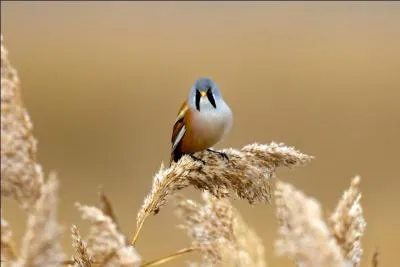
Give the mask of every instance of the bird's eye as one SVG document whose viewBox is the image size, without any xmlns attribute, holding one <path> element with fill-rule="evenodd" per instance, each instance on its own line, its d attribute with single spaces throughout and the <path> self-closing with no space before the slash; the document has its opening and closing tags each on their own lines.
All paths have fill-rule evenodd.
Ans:
<svg viewBox="0 0 400 267">
<path fill-rule="evenodd" d="M 196 108 L 199 112 L 200 110 L 200 101 L 201 95 L 199 91 L 197 90 L 196 89 L 196 93 L 195 100 Z"/>
<path fill-rule="evenodd" d="M 210 87 L 207 91 L 207 96 L 210 102 L 215 109 L 216 107 L 216 103 L 213 95 L 212 92 L 211 88 Z"/>
</svg>

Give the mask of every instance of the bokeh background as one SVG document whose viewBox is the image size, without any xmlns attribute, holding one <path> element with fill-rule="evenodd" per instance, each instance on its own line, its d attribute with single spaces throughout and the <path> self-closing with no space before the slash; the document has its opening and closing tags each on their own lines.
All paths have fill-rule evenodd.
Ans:
<svg viewBox="0 0 400 267">
<path fill-rule="evenodd" d="M 284 142 L 316 157 L 312 163 L 299 169 L 279 172 L 280 178 L 293 184 L 322 203 L 326 216 L 332 210 L 353 176 L 359 174 L 362 178 L 362 203 L 368 225 L 363 242 L 364 249 L 363 266 L 369 266 L 371 256 L 376 247 L 380 249 L 382 266 L 397 266 L 400 237 L 399 189 L 400 135 L 400 4 L 395 2 L 186 2 L 86 2 L 80 3 L 56 2 L 1 2 L 1 27 L 11 62 L 18 70 L 22 81 L 23 99 L 33 119 L 35 134 L 39 141 L 39 160 L 47 171 L 56 170 L 61 181 L 60 222 L 66 226 L 63 242 L 67 251 L 71 253 L 69 227 L 73 222 L 83 229 L 88 226 L 81 219 L 73 203 L 97 204 L 98 185 L 102 185 L 111 199 L 124 232 L 131 236 L 135 229 L 136 214 L 151 186 L 152 177 L 162 162 L 168 161 L 171 129 L 178 109 L 193 82 L 200 76 L 211 76 L 220 86 L 224 96 L 234 112 L 234 124 L 231 134 L 215 147 L 239 147 L 252 142 Z M 147 221 L 137 244 L 138 250 L 145 259 L 153 259 L 189 245 L 189 238 L 175 226 L 179 223 L 171 204 Z M 273 208 L 266 205 L 249 206 L 245 201 L 234 201 L 244 217 L 262 238 L 269 266 L 295 266 L 291 261 L 274 256 L 273 248 L 277 227 Z M 3 214 L 11 223 L 15 239 L 19 242 L 25 227 L 24 215 L 14 202 L 4 200 L 2 204 Z M 188 259 L 199 259 L 198 255 L 189 255 L 164 266 L 183 266 Z M 198 198 L 199 193 L 189 189 L 184 192 L 190 197 Z"/>
</svg>

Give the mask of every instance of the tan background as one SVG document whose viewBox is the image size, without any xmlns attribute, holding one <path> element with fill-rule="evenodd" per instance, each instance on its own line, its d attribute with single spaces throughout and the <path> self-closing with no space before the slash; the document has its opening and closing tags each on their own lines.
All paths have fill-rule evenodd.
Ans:
<svg viewBox="0 0 400 267">
<path fill-rule="evenodd" d="M 397 266 L 400 237 L 399 189 L 400 113 L 400 4 L 371 2 L 361 3 L 332 2 L 328 3 L 251 3 L 237 2 L 211 3 L 203 2 L 181 3 L 38 3 L 1 3 L 1 27 L 12 63 L 18 70 L 22 81 L 23 97 L 34 122 L 35 134 L 39 140 L 39 159 L 46 171 L 57 170 L 61 183 L 60 221 L 67 227 L 63 242 L 70 253 L 69 227 L 73 222 L 83 229 L 88 225 L 83 223 L 73 205 L 75 201 L 96 205 L 98 185 L 102 184 L 111 198 L 124 231 L 130 235 L 134 232 L 136 214 L 151 185 L 152 176 L 169 154 L 171 127 L 178 109 L 193 82 L 200 76 L 209 76 L 215 79 L 234 112 L 235 120 L 231 134 L 216 147 L 238 147 L 251 142 L 284 142 L 317 157 L 309 166 L 293 171 L 280 171 L 281 178 L 292 183 L 322 202 L 326 213 L 334 208 L 339 197 L 355 174 L 362 175 L 363 204 L 368 225 L 363 244 L 365 249 L 364 266 L 368 266 L 375 246 L 382 251 L 382 266 Z M 189 245 L 189 239 L 175 227 L 180 222 L 174 217 L 172 205 L 168 205 L 159 215 L 148 220 L 137 244 L 139 252 L 148 260 Z M 263 239 L 269 266 L 294 266 L 291 262 L 273 255 L 273 241 L 277 235 L 273 208 L 263 205 L 252 207 L 240 200 L 236 205 Z M 11 221 L 16 240 L 20 240 L 24 227 L 23 214 L 13 202 L 4 202 L 5 217 Z M 193 256 L 181 259 L 165 266 L 181 266 Z M 189 190 L 186 194 L 196 197 L 199 193 Z"/>
</svg>

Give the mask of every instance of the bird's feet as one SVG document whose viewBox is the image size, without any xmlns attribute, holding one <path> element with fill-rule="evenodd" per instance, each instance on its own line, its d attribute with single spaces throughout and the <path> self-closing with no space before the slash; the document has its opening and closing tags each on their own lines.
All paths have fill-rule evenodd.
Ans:
<svg viewBox="0 0 400 267">
<path fill-rule="evenodd" d="M 197 157 L 192 154 L 190 154 L 191 158 L 195 161 L 199 161 L 202 162 L 203 166 L 204 165 L 207 163 L 205 161 Z"/>
<path fill-rule="evenodd" d="M 223 152 L 216 151 L 211 149 L 207 149 L 207 151 L 212 152 L 218 154 L 222 159 L 226 159 L 229 163 L 229 158 L 227 154 Z"/>
</svg>

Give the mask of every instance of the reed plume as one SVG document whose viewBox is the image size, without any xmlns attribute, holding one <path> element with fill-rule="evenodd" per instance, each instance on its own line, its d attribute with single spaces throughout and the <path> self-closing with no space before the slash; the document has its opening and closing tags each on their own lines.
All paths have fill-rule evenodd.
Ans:
<svg viewBox="0 0 400 267">
<path fill-rule="evenodd" d="M 349 189 L 345 191 L 335 211 L 331 216 L 329 222 L 329 226 L 323 221 L 320 205 L 316 200 L 306 196 L 300 191 L 295 189 L 292 185 L 279 181 L 275 192 L 277 211 L 277 217 L 280 223 L 279 234 L 279 238 L 276 243 L 276 250 L 279 255 L 285 255 L 295 260 L 302 266 L 359 266 L 362 250 L 360 241 L 366 226 L 360 202 L 361 195 L 359 191 L 360 177 L 355 177 L 352 181 Z"/>
<path fill-rule="evenodd" d="M 3 218 L 2 213 L 1 215 L 1 262 L 13 262 L 17 259 L 15 254 L 14 247 L 14 243 L 12 239 L 12 232 L 8 222 Z"/>
<path fill-rule="evenodd" d="M 87 248 L 86 242 L 83 240 L 78 230 L 76 225 L 72 225 L 71 229 L 72 237 L 72 244 L 74 251 L 73 259 L 72 260 L 72 264 L 76 266 L 86 267 L 90 267 L 93 261 L 89 255 Z"/>
<path fill-rule="evenodd" d="M 349 189 L 344 192 L 334 212 L 330 218 L 330 228 L 337 242 L 340 247 L 345 258 L 353 263 L 354 267 L 360 266 L 360 263 L 362 254 L 361 239 L 364 233 L 366 226 L 366 222 L 363 216 L 363 210 L 360 203 L 361 195 L 359 189 L 360 181 L 360 177 L 357 176 L 352 179 Z"/>
<path fill-rule="evenodd" d="M 43 181 L 43 173 L 40 165 L 36 162 L 37 142 L 32 133 L 33 126 L 28 113 L 24 107 L 22 102 L 20 88 L 20 81 L 16 69 L 13 68 L 8 59 L 8 52 L 3 43 L 3 35 L 1 35 L 1 197 L 11 197 L 20 203 L 21 207 L 28 210 L 32 207 L 40 196 L 40 192 Z"/>
<path fill-rule="evenodd" d="M 28 113 L 23 105 L 21 97 L 20 84 L 17 72 L 11 65 L 8 59 L 8 53 L 3 42 L 3 38 L 1 34 L 1 192 L 3 205 L 3 197 L 10 197 L 18 202 L 28 215 L 26 231 L 22 241 L 20 255 L 16 255 L 15 250 L 12 254 L 10 239 L 12 230 L 6 228 L 6 222 L 2 217 L 2 252 L 6 249 L 13 255 L 6 265 L 17 266 L 58 266 L 65 257 L 61 249 L 59 240 L 62 229 L 57 222 L 58 188 L 58 181 L 53 173 L 45 183 L 41 165 L 36 160 L 37 142 L 32 132 L 33 127 Z M 3 239 L 3 228 L 5 235 Z"/>
<path fill-rule="evenodd" d="M 264 255 L 264 249 L 261 241 L 257 235 L 244 221 L 237 210 L 231 205 L 228 199 L 218 199 L 206 191 L 201 195 L 204 203 L 197 203 L 191 200 L 181 198 L 177 204 L 177 214 L 183 220 L 183 224 L 179 226 L 187 232 L 192 241 L 191 247 L 201 252 L 202 258 L 202 263 L 192 263 L 192 266 L 245 266 L 262 267 L 266 266 Z"/>
<path fill-rule="evenodd" d="M 23 239 L 21 251 L 21 258 L 22 266 L 35 266 L 39 267 L 54 266 L 59 266 L 65 258 L 65 256 L 61 249 L 60 240 L 59 241 L 62 229 L 57 220 L 58 192 L 58 181 L 55 175 L 50 175 L 48 181 L 43 185 L 41 195 L 37 202 L 35 204 L 33 212 L 28 215 L 27 230 Z"/>
<path fill-rule="evenodd" d="M 140 257 L 137 253 L 134 247 L 129 245 L 125 236 L 119 232 L 117 226 L 111 217 L 110 217 L 97 207 L 82 205 L 77 202 L 76 206 L 81 213 L 84 220 L 88 220 L 91 224 L 88 235 L 85 239 L 87 255 L 90 255 L 91 262 L 100 264 L 103 266 L 139 266 L 141 261 Z M 86 256 L 79 259 L 85 262 Z M 77 256 L 82 254 L 78 251 Z"/>
<path fill-rule="evenodd" d="M 279 229 L 279 238 L 276 242 L 276 251 L 278 255 L 284 255 L 295 260 L 300 266 L 314 267 L 327 266 L 336 267 L 343 267 L 345 263 L 335 239 L 331 235 L 327 226 L 323 220 L 319 203 L 314 199 L 308 197 L 301 192 L 295 189 L 292 185 L 279 181 L 276 184 L 275 198 L 276 196 L 276 215 L 280 224 Z"/>
<path fill-rule="evenodd" d="M 372 258 L 372 262 L 371 266 L 374 267 L 378 267 L 380 262 L 380 253 L 378 249 L 376 249 L 373 254 Z"/>
<path fill-rule="evenodd" d="M 163 164 L 153 179 L 153 183 L 151 191 L 145 199 L 143 204 L 137 215 L 137 229 L 134 237 L 131 243 L 135 243 L 145 219 L 151 214 L 156 214 L 166 202 L 168 197 L 174 195 L 174 193 L 181 189 L 191 185 L 200 190 L 206 190 L 218 198 L 227 198 L 225 197 L 246 199 L 250 204 L 259 203 L 266 203 L 270 201 L 271 195 L 271 187 L 272 183 L 271 179 L 274 175 L 276 168 L 281 167 L 290 167 L 302 165 L 310 161 L 311 157 L 283 144 L 272 143 L 268 145 L 256 144 L 247 145 L 239 150 L 230 148 L 222 150 L 229 157 L 228 161 L 213 153 L 206 151 L 199 152 L 195 155 L 202 159 L 206 164 L 194 160 L 185 154 L 176 164 L 172 164 L 169 168 L 164 169 Z"/>
</svg>

